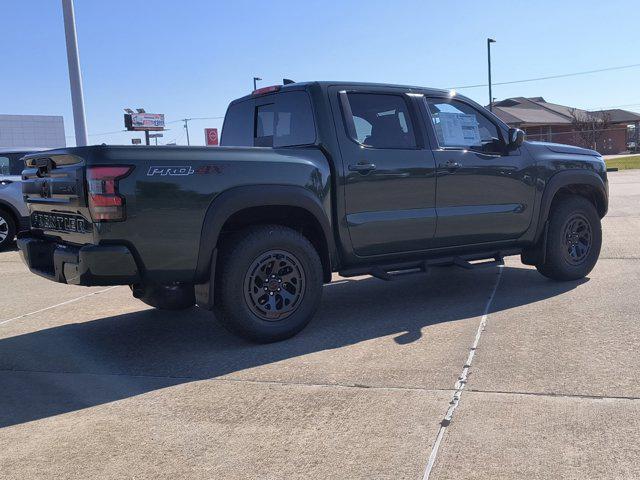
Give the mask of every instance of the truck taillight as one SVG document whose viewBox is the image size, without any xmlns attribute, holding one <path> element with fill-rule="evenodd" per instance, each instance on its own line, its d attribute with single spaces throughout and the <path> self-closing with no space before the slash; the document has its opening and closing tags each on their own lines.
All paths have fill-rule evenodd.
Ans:
<svg viewBox="0 0 640 480">
<path fill-rule="evenodd" d="M 118 193 L 118 181 L 128 175 L 134 168 L 130 166 L 95 166 L 87 168 L 88 200 L 91 217 L 95 221 L 121 221 L 125 219 L 125 202 L 123 197 Z"/>
</svg>

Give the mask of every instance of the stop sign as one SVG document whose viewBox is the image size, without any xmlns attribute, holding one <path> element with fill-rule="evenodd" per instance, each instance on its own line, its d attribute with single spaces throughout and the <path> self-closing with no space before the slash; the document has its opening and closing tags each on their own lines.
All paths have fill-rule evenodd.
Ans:
<svg viewBox="0 0 640 480">
<path fill-rule="evenodd" d="M 218 133 L 218 129 L 216 128 L 205 128 L 205 137 L 206 145 L 209 146 L 216 146 L 219 144 Z"/>
</svg>

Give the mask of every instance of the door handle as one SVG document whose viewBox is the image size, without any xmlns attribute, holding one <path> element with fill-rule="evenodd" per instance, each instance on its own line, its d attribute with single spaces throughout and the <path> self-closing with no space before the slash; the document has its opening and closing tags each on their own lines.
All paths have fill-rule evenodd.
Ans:
<svg viewBox="0 0 640 480">
<path fill-rule="evenodd" d="M 444 165 L 447 169 L 457 169 L 461 167 L 463 165 L 462 164 L 456 161 L 452 160 L 447 160 Z"/>
<path fill-rule="evenodd" d="M 368 172 L 376 169 L 376 165 L 372 163 L 360 163 L 356 164 L 352 164 L 348 166 L 349 171 L 359 172 L 364 174 L 368 173 Z"/>
</svg>

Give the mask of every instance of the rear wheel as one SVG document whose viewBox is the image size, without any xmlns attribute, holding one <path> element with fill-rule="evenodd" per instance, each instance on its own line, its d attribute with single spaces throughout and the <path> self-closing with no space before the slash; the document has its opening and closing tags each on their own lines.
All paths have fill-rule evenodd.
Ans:
<svg viewBox="0 0 640 480">
<path fill-rule="evenodd" d="M 323 271 L 318 253 L 308 239 L 298 232 L 287 227 L 274 225 L 249 228 L 234 240 L 223 246 L 217 284 L 216 315 L 223 325 L 234 333 L 256 342 L 265 343 L 286 339 L 296 334 L 307 325 L 315 313 L 320 303 L 323 280 Z"/>
<path fill-rule="evenodd" d="M 15 237 L 16 233 L 16 224 L 14 219 L 12 215 L 8 213 L 4 210 L 0 210 L 0 250 L 7 248 L 13 241 Z"/>
<path fill-rule="evenodd" d="M 585 277 L 594 267 L 598 259 L 601 247 L 602 237 L 600 218 L 593 204 L 583 197 L 575 196 L 564 198 L 555 204 L 551 211 L 547 239 L 545 263 L 536 265 L 537 270 L 544 276 L 557 280 L 575 280 Z"/>
</svg>

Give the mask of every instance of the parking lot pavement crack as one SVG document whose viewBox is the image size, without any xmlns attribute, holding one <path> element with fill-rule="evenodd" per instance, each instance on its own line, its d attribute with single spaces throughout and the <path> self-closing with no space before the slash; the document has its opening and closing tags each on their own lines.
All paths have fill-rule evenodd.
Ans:
<svg viewBox="0 0 640 480">
<path fill-rule="evenodd" d="M 468 389 L 469 392 L 484 394 L 509 395 L 534 396 L 539 397 L 562 398 L 591 399 L 589 400 L 621 400 L 636 401 L 640 400 L 640 397 L 632 396 L 618 396 L 604 395 L 582 394 L 573 394 L 550 392 L 537 392 L 515 391 L 486 390 Z"/>
<path fill-rule="evenodd" d="M 0 369 L 0 373 L 16 373 L 33 374 L 56 375 L 78 375 L 112 377 L 122 377 L 146 379 L 175 380 L 193 382 L 200 381 L 227 382 L 249 384 L 259 384 L 287 386 L 316 387 L 330 387 L 356 389 L 379 390 L 410 391 L 435 392 L 452 392 L 454 389 L 438 388 L 428 388 L 411 386 L 389 385 L 371 385 L 339 383 L 303 382 L 230 378 L 216 378 L 192 376 L 140 374 L 130 373 L 77 372 L 67 371 L 43 370 L 9 369 Z"/>
<path fill-rule="evenodd" d="M 502 263 L 498 268 L 496 281 L 490 294 L 485 307 L 484 312 L 479 323 L 473 343 L 469 349 L 468 356 L 461 373 L 454 386 L 455 390 L 439 429 L 427 463 L 423 477 L 423 480 L 428 480 L 435 464 L 442 440 L 447 429 L 453 418 L 454 413 L 458 406 L 462 396 L 463 391 L 467 383 L 470 369 L 483 332 L 484 332 L 491 307 L 501 279 L 504 265 Z"/>
<path fill-rule="evenodd" d="M 598 260 L 640 260 L 640 257 L 632 257 L 618 256 L 614 256 L 604 257 L 600 256 Z"/>
</svg>

